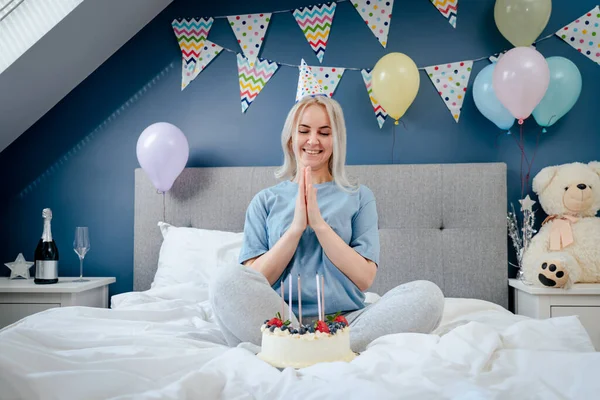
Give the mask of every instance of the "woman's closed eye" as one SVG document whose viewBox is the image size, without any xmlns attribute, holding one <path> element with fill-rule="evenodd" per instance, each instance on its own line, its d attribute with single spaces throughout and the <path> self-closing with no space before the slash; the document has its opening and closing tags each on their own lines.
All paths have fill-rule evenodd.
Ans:
<svg viewBox="0 0 600 400">
<path fill-rule="evenodd" d="M 298 133 L 301 134 L 308 134 L 311 132 L 308 130 L 299 130 Z M 319 132 L 320 135 L 325 136 L 329 136 L 331 133 L 327 131 L 323 131 L 325 132 Z"/>
</svg>

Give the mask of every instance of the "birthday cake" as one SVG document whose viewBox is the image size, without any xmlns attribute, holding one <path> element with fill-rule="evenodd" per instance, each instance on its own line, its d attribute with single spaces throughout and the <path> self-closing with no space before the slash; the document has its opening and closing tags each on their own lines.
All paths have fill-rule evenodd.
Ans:
<svg viewBox="0 0 600 400">
<path fill-rule="evenodd" d="M 319 320 L 312 325 L 301 325 L 297 327 L 292 327 L 288 321 L 283 322 L 278 312 L 276 317 L 265 321 L 261 327 L 262 335 L 262 350 L 257 356 L 272 365 L 279 368 L 291 367 L 296 368 L 304 368 L 320 362 L 326 362 L 343 361 L 348 362 L 354 359 L 355 355 L 350 348 L 350 327 L 344 317 L 338 314 L 328 317 L 328 321 Z"/>
</svg>

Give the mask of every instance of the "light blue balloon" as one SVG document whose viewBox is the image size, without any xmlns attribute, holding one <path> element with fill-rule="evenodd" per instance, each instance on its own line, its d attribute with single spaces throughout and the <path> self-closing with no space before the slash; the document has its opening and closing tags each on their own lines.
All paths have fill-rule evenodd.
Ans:
<svg viewBox="0 0 600 400">
<path fill-rule="evenodd" d="M 568 112 L 574 105 L 578 99 L 582 88 L 582 77 L 580 72 L 576 65 L 568 59 L 561 57 L 550 57 L 546 59 L 550 72 L 550 80 L 548 88 L 542 100 L 534 110 L 532 114 L 538 124 L 543 127 L 548 127 L 552 125 Z"/>
<path fill-rule="evenodd" d="M 495 124 L 501 129 L 506 130 L 510 129 L 513 125 L 515 121 L 514 117 L 501 103 L 496 96 L 492 84 L 492 76 L 496 64 L 494 63 L 482 69 L 475 78 L 472 91 L 475 104 L 478 109 L 484 116 Z"/>
</svg>

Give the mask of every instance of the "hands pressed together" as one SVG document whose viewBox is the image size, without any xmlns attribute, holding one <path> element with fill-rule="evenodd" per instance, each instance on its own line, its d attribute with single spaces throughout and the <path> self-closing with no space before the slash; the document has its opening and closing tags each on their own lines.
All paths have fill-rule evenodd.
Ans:
<svg viewBox="0 0 600 400">
<path fill-rule="evenodd" d="M 306 167 L 299 171 L 298 188 L 298 194 L 296 202 L 294 217 L 291 225 L 291 229 L 300 234 L 309 226 L 315 230 L 324 224 L 326 224 L 320 212 L 317 201 L 317 189 L 313 186 L 311 176 L 311 167 Z"/>
</svg>

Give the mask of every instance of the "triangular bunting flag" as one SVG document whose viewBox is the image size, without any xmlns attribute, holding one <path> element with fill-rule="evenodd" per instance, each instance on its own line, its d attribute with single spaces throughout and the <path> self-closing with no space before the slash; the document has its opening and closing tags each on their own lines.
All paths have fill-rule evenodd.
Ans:
<svg viewBox="0 0 600 400">
<path fill-rule="evenodd" d="M 317 81 L 321 86 L 323 90 L 323 94 L 327 95 L 328 97 L 332 97 L 344 73 L 345 69 L 346 68 L 332 67 L 310 66 L 312 72 L 317 79 Z"/>
<path fill-rule="evenodd" d="M 277 63 L 257 58 L 252 65 L 249 59 L 238 53 L 237 55 L 238 73 L 239 78 L 241 102 L 242 112 L 245 112 L 279 67 Z"/>
<path fill-rule="evenodd" d="M 298 81 L 296 98 L 296 102 L 305 96 L 322 95 L 324 94 L 322 86 L 318 82 L 316 77 L 313 73 L 311 69 L 306 63 L 303 58 L 299 67 L 299 77 Z"/>
<path fill-rule="evenodd" d="M 336 2 L 304 7 L 301 7 L 293 11 L 293 15 L 311 47 L 315 53 L 320 62 L 322 63 L 331 28 L 336 7 Z"/>
<path fill-rule="evenodd" d="M 489 57 L 488 58 L 489 61 L 493 63 L 498 61 L 508 50 L 504 50 L 504 51 L 500 53 L 496 53 Z M 530 47 L 535 50 L 536 50 L 536 48 L 535 44 L 532 44 Z"/>
<path fill-rule="evenodd" d="M 382 128 L 383 125 L 387 116 L 387 113 L 374 97 L 372 91 L 371 74 L 371 70 L 366 69 L 362 69 L 361 72 L 366 88 L 374 110 L 379 127 Z"/>
<path fill-rule="evenodd" d="M 394 0 L 385 1 L 365 0 L 353 0 L 352 2 L 355 8 L 384 48 L 386 47 L 389 28 L 391 21 Z"/>
<path fill-rule="evenodd" d="M 200 54 L 213 23 L 213 17 L 208 18 L 195 18 L 189 19 L 179 18 L 172 20 L 172 26 L 180 47 L 182 54 L 182 81 L 181 90 L 185 89 L 190 82 L 195 79 L 200 70 L 196 68 Z"/>
<path fill-rule="evenodd" d="M 556 32 L 556 35 L 593 61 L 600 65 L 600 6 L 596 6 L 595 8 L 563 28 Z"/>
<path fill-rule="evenodd" d="M 431 2 L 439 11 L 443 16 L 447 18 L 450 24 L 455 28 L 456 27 L 458 0 L 431 0 Z"/>
<path fill-rule="evenodd" d="M 213 60 L 220 54 L 223 49 L 222 47 L 208 40 L 206 40 L 202 49 L 194 72 L 196 76 Z"/>
<path fill-rule="evenodd" d="M 259 14 L 253 14 L 230 16 L 227 17 L 231 27 L 246 58 L 250 59 L 251 65 L 256 60 L 259 55 L 270 20 L 272 13 L 261 13 Z"/>
<path fill-rule="evenodd" d="M 296 98 L 297 101 L 306 95 L 311 95 L 320 94 L 332 97 L 343 75 L 345 68 L 334 67 L 308 66 L 303 58 L 300 67 L 300 72 Z"/>
<path fill-rule="evenodd" d="M 447 106 L 456 122 L 459 121 L 460 114 L 472 69 L 473 61 L 464 61 L 427 67 L 425 69 L 429 77 Z"/>
</svg>

